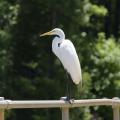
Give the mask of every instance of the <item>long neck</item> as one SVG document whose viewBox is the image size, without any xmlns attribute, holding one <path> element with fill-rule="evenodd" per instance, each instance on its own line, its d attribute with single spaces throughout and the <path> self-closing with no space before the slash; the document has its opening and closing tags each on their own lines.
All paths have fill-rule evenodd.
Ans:
<svg viewBox="0 0 120 120">
<path fill-rule="evenodd" d="M 65 39 L 58 36 L 55 36 L 53 40 L 53 43 L 56 44 L 60 43 Z"/>
<path fill-rule="evenodd" d="M 65 40 L 65 36 L 64 32 L 59 33 L 61 34 L 55 36 L 52 42 L 52 47 L 55 46 L 57 47 L 58 45 L 58 43 L 63 43 L 61 42 Z"/>
<path fill-rule="evenodd" d="M 65 36 L 64 32 L 61 32 L 61 33 L 54 37 L 53 41 L 52 42 L 52 50 L 56 55 L 57 57 L 57 50 L 59 46 L 59 43 L 61 43 L 65 40 Z"/>
<path fill-rule="evenodd" d="M 58 35 L 60 39 L 65 39 L 65 35 L 63 31 L 62 33 Z"/>
<path fill-rule="evenodd" d="M 64 32 L 62 32 L 58 35 L 56 35 L 54 39 L 61 42 L 62 41 L 65 39 L 65 35 Z"/>
<path fill-rule="evenodd" d="M 65 40 L 65 36 L 58 36 L 54 37 L 54 38 L 52 42 L 52 50 L 55 54 L 56 51 L 57 50 L 54 50 L 58 48 L 58 44 L 63 42 Z"/>
</svg>

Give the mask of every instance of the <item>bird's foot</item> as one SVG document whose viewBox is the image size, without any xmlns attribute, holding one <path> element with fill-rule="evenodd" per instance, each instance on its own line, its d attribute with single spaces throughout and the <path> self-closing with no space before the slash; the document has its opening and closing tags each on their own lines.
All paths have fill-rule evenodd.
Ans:
<svg viewBox="0 0 120 120">
<path fill-rule="evenodd" d="M 74 99 L 67 96 L 63 97 L 61 97 L 61 100 L 63 100 L 71 104 L 75 103 L 74 102 Z"/>
<path fill-rule="evenodd" d="M 67 97 L 66 101 L 70 103 L 71 104 L 73 104 L 74 103 L 74 99 L 69 97 Z"/>
</svg>

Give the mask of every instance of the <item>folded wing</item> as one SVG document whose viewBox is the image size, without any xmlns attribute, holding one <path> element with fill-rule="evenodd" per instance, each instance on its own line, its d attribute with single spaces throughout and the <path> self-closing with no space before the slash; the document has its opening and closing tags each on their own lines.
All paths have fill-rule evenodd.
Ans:
<svg viewBox="0 0 120 120">
<path fill-rule="evenodd" d="M 82 82 L 81 68 L 78 56 L 77 55 L 76 51 L 73 44 L 70 40 L 64 40 L 60 45 L 60 47 L 55 48 L 57 49 L 56 51 L 58 52 L 54 52 L 58 58 L 59 58 L 62 63 L 64 67 L 70 75 L 72 79 L 75 84 L 80 84 L 78 83 Z"/>
</svg>

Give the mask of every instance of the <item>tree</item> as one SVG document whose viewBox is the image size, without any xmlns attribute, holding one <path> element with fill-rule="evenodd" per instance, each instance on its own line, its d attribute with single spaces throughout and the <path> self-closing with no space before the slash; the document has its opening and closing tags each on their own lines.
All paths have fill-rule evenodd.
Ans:
<svg viewBox="0 0 120 120">
<path fill-rule="evenodd" d="M 49 30 L 55 27 L 60 27 L 65 31 L 66 37 L 71 39 L 75 46 L 77 50 L 78 55 L 80 58 L 83 74 L 83 87 L 78 86 L 78 93 L 76 93 L 76 89 L 73 90 L 75 97 L 80 99 L 93 98 L 110 97 L 119 96 L 119 81 L 120 77 L 119 73 L 120 69 L 119 63 L 120 59 L 119 56 L 120 47 L 116 41 L 116 37 L 118 38 L 119 31 L 116 36 L 114 33 L 116 32 L 111 32 L 112 26 L 106 26 L 111 22 L 107 22 L 109 17 L 112 23 L 118 25 L 117 31 L 119 27 L 119 23 L 111 20 L 115 17 L 109 15 L 110 10 L 106 4 L 107 1 L 103 1 L 85 0 L 81 1 L 77 0 L 69 0 L 65 2 L 64 0 L 59 1 L 57 0 L 40 0 L 27 0 L 23 1 L 23 0 L 16 1 L 0 0 L 0 11 L 1 9 L 0 18 L 1 18 L 0 23 L 0 53 L 1 57 L 0 62 L 0 73 L 1 71 L 0 80 L 0 85 L 2 86 L 0 89 L 0 95 L 10 99 L 23 99 L 21 100 L 30 99 L 58 99 L 65 94 L 65 78 L 66 80 L 65 72 L 60 62 L 53 54 L 51 50 L 51 43 L 52 37 L 46 38 L 40 38 L 38 34 Z M 9 111 L 7 115 L 7 120 L 11 119 L 16 120 L 26 119 L 33 120 L 56 119 L 60 119 L 61 112 L 58 110 L 51 110 L 47 109 L 43 110 L 25 110 L 21 110 Z M 90 120 L 95 118 L 98 119 L 111 119 L 111 115 L 103 112 L 108 108 L 94 107 L 89 108 L 72 109 L 71 116 L 72 120 L 81 119 Z M 115 6 L 115 10 L 119 8 Z M 115 35 L 115 37 L 111 37 L 111 35 Z M 76 88 L 75 86 L 72 87 Z"/>
</svg>

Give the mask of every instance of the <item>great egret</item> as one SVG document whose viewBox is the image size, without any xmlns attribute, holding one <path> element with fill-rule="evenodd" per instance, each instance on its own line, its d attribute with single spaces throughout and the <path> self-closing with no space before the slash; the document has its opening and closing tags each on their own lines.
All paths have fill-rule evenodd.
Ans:
<svg viewBox="0 0 120 120">
<path fill-rule="evenodd" d="M 70 40 L 66 39 L 65 40 L 65 35 L 63 31 L 64 30 L 58 29 L 60 28 L 56 28 L 48 32 L 42 34 L 39 36 L 53 35 L 55 36 L 52 42 L 52 50 L 55 55 L 59 58 L 64 67 L 64 68 L 71 77 L 73 81 L 76 85 L 80 83 L 81 82 L 82 82 L 81 68 L 78 56 L 77 55 L 75 48 L 73 44 Z M 70 96 L 68 94 L 67 96 L 67 100 L 70 100 Z"/>
</svg>

